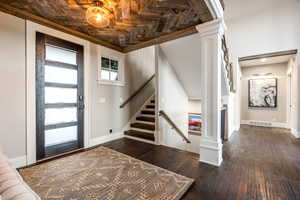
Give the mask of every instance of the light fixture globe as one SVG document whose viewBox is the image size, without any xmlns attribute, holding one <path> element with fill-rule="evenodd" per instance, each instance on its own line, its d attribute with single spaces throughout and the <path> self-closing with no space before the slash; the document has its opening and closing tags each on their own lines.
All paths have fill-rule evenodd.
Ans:
<svg viewBox="0 0 300 200">
<path fill-rule="evenodd" d="M 104 8 L 96 6 L 92 6 L 88 8 L 86 12 L 86 19 L 88 23 L 95 27 L 100 28 L 104 28 L 108 26 L 109 26 L 110 22 L 109 14 Z"/>
</svg>

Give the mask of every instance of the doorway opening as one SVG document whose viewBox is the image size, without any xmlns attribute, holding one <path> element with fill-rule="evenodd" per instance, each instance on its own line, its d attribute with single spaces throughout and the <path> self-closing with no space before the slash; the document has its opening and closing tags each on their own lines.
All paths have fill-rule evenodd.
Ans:
<svg viewBox="0 0 300 200">
<path fill-rule="evenodd" d="M 241 81 L 240 79 L 241 93 L 241 124 L 256 126 L 293 129 L 293 115 L 295 115 L 297 111 L 295 108 L 296 104 L 296 96 L 294 89 L 297 88 L 297 71 L 296 58 L 297 50 L 291 50 L 293 51 L 288 51 L 259 55 L 244 57 L 239 59 L 239 64 L 241 72 Z"/>
</svg>

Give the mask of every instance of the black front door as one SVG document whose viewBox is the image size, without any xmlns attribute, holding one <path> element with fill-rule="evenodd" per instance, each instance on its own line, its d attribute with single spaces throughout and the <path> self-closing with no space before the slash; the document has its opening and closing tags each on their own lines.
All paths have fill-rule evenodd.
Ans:
<svg viewBox="0 0 300 200">
<path fill-rule="evenodd" d="M 36 33 L 36 92 L 37 142 L 37 161 L 48 157 L 57 155 L 78 149 L 83 148 L 83 131 L 84 113 L 83 68 L 83 47 L 79 45 L 40 33 Z"/>
</svg>

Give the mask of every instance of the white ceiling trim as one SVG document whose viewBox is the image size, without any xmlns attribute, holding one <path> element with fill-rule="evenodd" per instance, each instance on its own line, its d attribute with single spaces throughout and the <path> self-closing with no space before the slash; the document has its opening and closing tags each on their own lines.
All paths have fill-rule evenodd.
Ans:
<svg viewBox="0 0 300 200">
<path fill-rule="evenodd" d="M 280 56 L 264 58 L 254 59 L 250 60 L 240 61 L 240 66 L 243 67 L 261 66 L 266 65 L 275 64 L 286 63 L 291 60 L 290 59 L 294 57 L 294 55 L 283 55 L 285 56 Z"/>
<path fill-rule="evenodd" d="M 205 2 L 207 5 L 211 13 L 212 14 L 214 19 L 223 18 L 224 16 L 224 11 L 221 3 L 220 0 L 205 0 Z"/>
</svg>

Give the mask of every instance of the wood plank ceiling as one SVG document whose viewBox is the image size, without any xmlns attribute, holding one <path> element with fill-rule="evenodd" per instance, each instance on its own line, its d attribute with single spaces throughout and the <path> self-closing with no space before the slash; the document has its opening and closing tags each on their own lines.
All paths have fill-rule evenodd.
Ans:
<svg viewBox="0 0 300 200">
<path fill-rule="evenodd" d="M 61 30 L 91 41 L 122 52 L 127 52 L 155 44 L 192 34 L 196 32 L 195 25 L 203 23 L 212 20 L 213 18 L 204 0 L 109 0 L 116 3 L 116 7 L 114 11 L 115 18 L 107 28 L 96 28 L 88 24 L 85 18 L 85 12 L 87 7 L 78 4 L 88 2 L 92 0 L 0 0 L 0 10 L 21 17 Z"/>
</svg>

